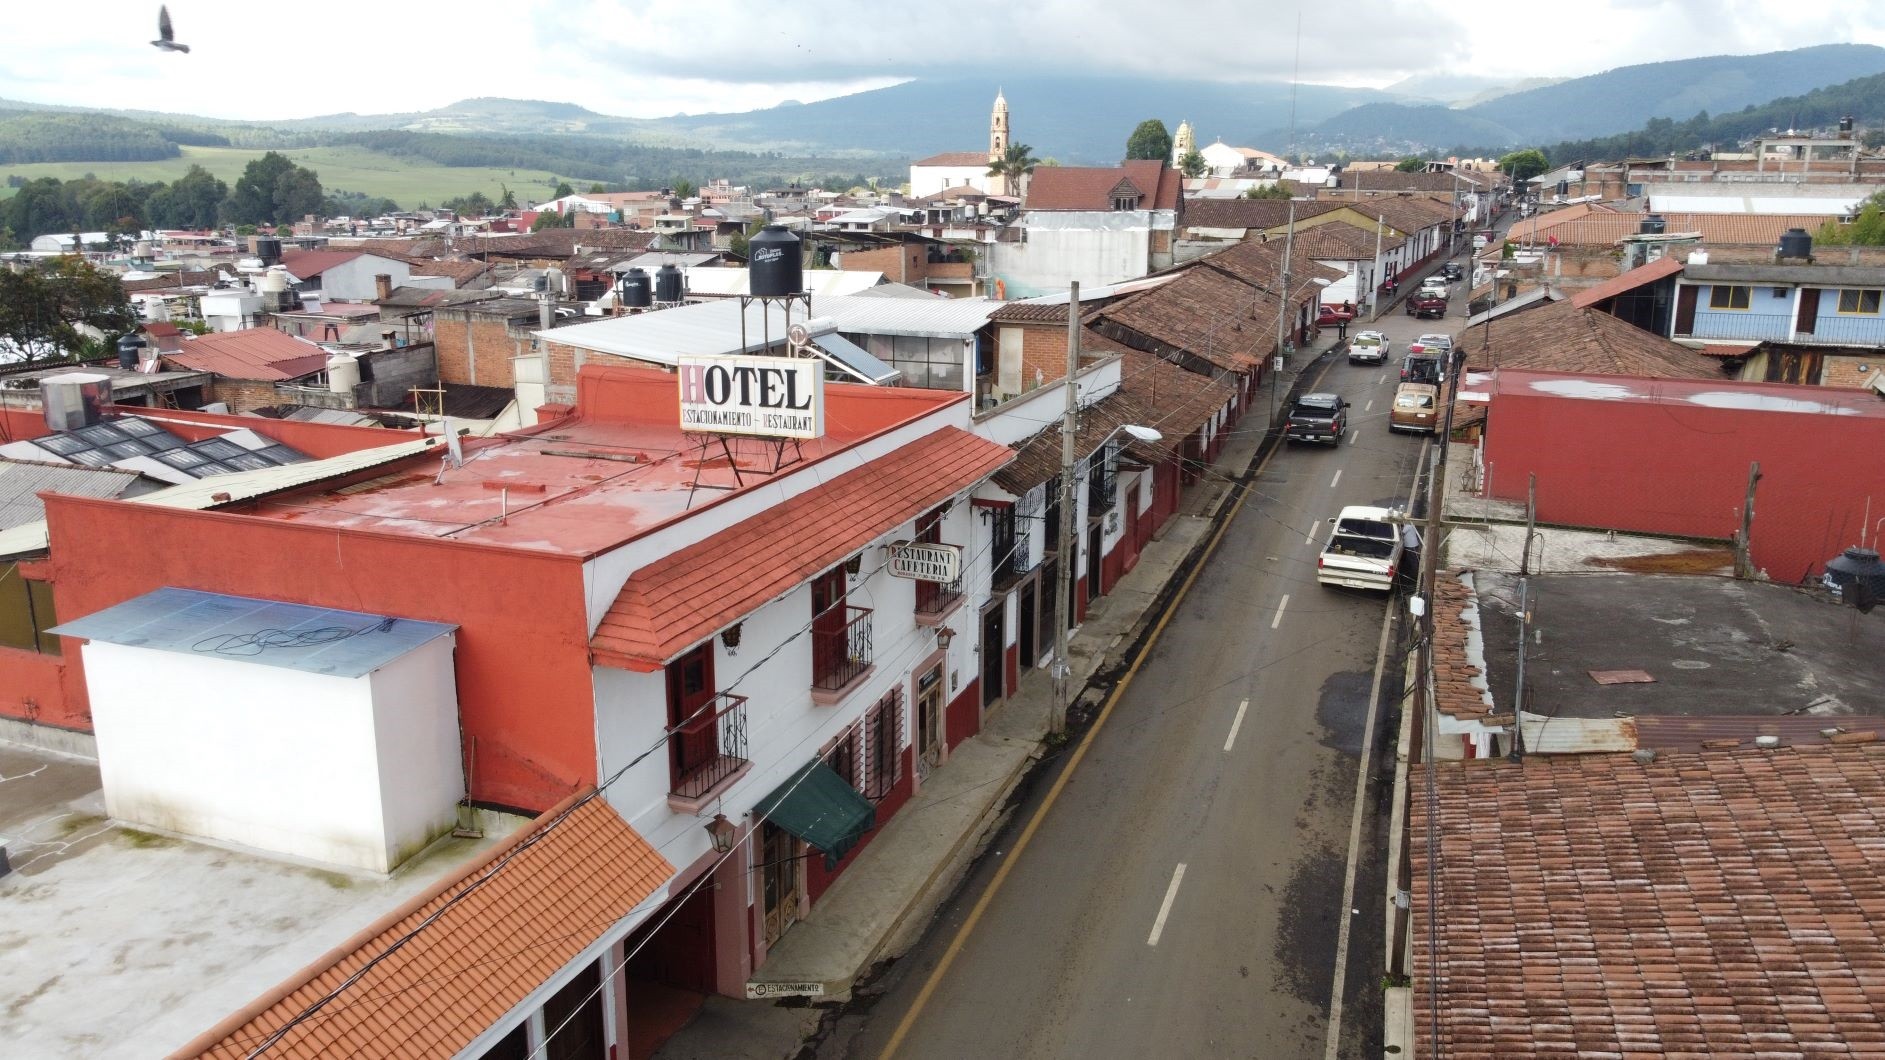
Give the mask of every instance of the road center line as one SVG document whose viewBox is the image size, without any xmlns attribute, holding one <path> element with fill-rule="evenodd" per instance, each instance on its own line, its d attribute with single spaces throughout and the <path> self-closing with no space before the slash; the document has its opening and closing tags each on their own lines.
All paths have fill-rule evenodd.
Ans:
<svg viewBox="0 0 1885 1060">
<path fill-rule="evenodd" d="M 1364 408 L 1364 412 L 1371 412 L 1374 401 L 1371 399 L 1366 402 Z"/>
<path fill-rule="evenodd" d="M 1349 439 L 1349 443 L 1351 446 L 1355 444 L 1359 436 L 1358 430 L 1351 433 Z"/>
<path fill-rule="evenodd" d="M 1157 946 L 1186 870 L 1186 863 L 1178 863 L 1154 923 L 1147 941 L 1148 946 Z"/>
<path fill-rule="evenodd" d="M 1272 622 L 1270 626 L 1273 630 L 1279 628 L 1281 621 L 1290 598 L 1286 593 L 1280 600 Z"/>
<path fill-rule="evenodd" d="M 1230 752 L 1245 716 L 1249 703 L 1248 698 L 1241 701 L 1223 748 L 1224 752 Z"/>
<path fill-rule="evenodd" d="M 1314 532 L 1312 531 L 1305 535 L 1305 544 L 1313 546 L 1316 542 L 1316 538 Z"/>
<path fill-rule="evenodd" d="M 1376 385 L 1379 385 L 1385 382 L 1386 378 L 1386 373 L 1383 373 L 1377 376 Z"/>
<path fill-rule="evenodd" d="M 1331 489 L 1335 488 L 1339 483 L 1342 473 L 1342 469 L 1338 469 L 1335 474 L 1331 482 Z"/>
</svg>

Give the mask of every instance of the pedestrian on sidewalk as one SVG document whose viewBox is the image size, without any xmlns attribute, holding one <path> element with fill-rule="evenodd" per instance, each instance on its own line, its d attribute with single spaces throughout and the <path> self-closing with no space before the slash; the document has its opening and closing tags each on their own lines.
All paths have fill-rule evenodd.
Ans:
<svg viewBox="0 0 1885 1060">
<path fill-rule="evenodd" d="M 1337 320 L 1338 343 L 1346 342 L 1346 334 L 1348 326 L 1348 321 L 1344 319 Z"/>
</svg>

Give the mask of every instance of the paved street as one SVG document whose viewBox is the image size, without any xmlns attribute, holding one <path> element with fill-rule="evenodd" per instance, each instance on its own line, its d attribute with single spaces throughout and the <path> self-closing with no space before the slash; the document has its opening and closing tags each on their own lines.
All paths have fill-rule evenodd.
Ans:
<svg viewBox="0 0 1885 1060">
<path fill-rule="evenodd" d="M 1387 367 L 1357 367 L 1335 357 L 1312 389 L 1340 392 L 1352 402 L 1349 440 L 1337 449 L 1298 447 L 1276 453 L 1151 653 L 969 933 L 960 932 L 1072 753 L 1037 777 L 1017 815 L 918 947 L 885 974 L 823 1040 L 820 1056 L 878 1057 L 909 1018 L 895 1055 L 903 1057 L 1323 1056 L 1360 749 L 1385 607 L 1382 597 L 1323 589 L 1314 580 L 1325 520 L 1345 504 L 1404 504 L 1423 442 L 1385 429 L 1400 354 L 1409 339 L 1441 323 L 1411 320 L 1396 309 L 1376 325 L 1394 340 L 1394 358 Z M 1372 804 L 1364 822 L 1347 981 L 1341 1055 L 1360 1055 L 1379 1038 L 1381 830 Z M 935 967 L 957 946 L 952 964 L 918 1002 Z M 1380 759 L 1391 714 L 1378 716 L 1375 761 Z"/>
</svg>

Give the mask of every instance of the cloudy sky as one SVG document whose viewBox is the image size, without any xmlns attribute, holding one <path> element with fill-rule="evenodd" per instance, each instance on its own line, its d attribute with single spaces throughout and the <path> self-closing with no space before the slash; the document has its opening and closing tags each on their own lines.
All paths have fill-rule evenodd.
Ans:
<svg viewBox="0 0 1885 1060">
<path fill-rule="evenodd" d="M 1149 19 L 1146 4 L 1107 0 L 955 0 L 941 5 L 855 0 L 716 0 L 658 3 L 627 0 L 456 0 L 450 4 L 393 0 L 320 0 L 315 5 L 243 0 L 172 0 L 168 7 L 189 55 L 163 54 L 146 43 L 155 36 L 157 4 L 131 0 L 78 0 L 51 4 L 8 0 L 0 65 L 0 97 L 44 103 L 163 110 L 246 119 L 425 110 L 475 95 L 577 102 L 599 112 L 638 117 L 762 108 L 789 99 L 812 101 L 922 76 L 1115 70 L 1124 75 L 1180 75 L 1220 80 L 1289 79 L 1299 11 L 1303 81 L 1384 87 L 1410 75 L 1445 72 L 1511 77 L 1576 76 L 1632 63 L 1843 42 L 1885 45 L 1885 2 L 1855 0 L 1584 0 L 1549 18 L 1542 7 L 1436 0 L 1353 0 L 1335 5 L 1246 0 L 1174 0 Z"/>
</svg>

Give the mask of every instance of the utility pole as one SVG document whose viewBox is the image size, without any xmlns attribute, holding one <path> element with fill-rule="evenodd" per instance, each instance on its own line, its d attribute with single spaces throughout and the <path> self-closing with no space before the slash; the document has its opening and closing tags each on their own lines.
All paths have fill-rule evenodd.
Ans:
<svg viewBox="0 0 1885 1060">
<path fill-rule="evenodd" d="M 1747 490 L 1741 517 L 1741 523 L 1734 540 L 1734 577 L 1739 580 L 1750 580 L 1756 577 L 1756 571 L 1751 559 L 1751 528 L 1754 517 L 1754 507 L 1757 484 L 1761 477 L 1759 462 L 1753 462 L 1750 466 Z"/>
<path fill-rule="evenodd" d="M 1074 603 L 1072 599 L 1073 571 L 1075 560 L 1073 540 L 1074 512 L 1074 487 L 1078 401 L 1077 373 L 1080 343 L 1080 301 L 1078 280 L 1070 283 L 1068 311 L 1067 360 L 1065 384 L 1065 406 L 1061 429 L 1062 448 L 1060 473 L 1056 584 L 1057 592 L 1054 671 L 1055 699 L 1049 722 L 1050 732 L 1062 732 L 1066 720 L 1070 679 L 1068 629 L 1074 617 Z"/>
<path fill-rule="evenodd" d="M 1512 737 L 1508 759 L 1515 763 L 1523 760 L 1522 718 L 1525 686 L 1525 671 L 1529 625 L 1529 578 L 1521 576 L 1519 593 L 1517 658 Z"/>
<path fill-rule="evenodd" d="M 1372 286 L 1369 298 L 1371 315 L 1371 321 L 1378 319 L 1379 313 L 1379 295 L 1383 279 L 1380 274 L 1382 267 L 1382 250 L 1384 223 L 1384 215 L 1378 215 L 1377 220 L 1375 252 L 1371 280 Z"/>
<path fill-rule="evenodd" d="M 1291 310 L 1290 285 L 1290 264 L 1293 254 L 1294 202 L 1292 197 L 1289 205 L 1285 249 L 1280 275 L 1281 279 L 1279 297 L 1281 306 L 1278 319 L 1276 344 L 1271 363 L 1270 408 L 1269 429 L 1274 429 L 1279 390 L 1281 383 L 1280 374 L 1284 364 L 1285 337 L 1287 320 Z"/>
<path fill-rule="evenodd" d="M 1521 576 L 1530 574 L 1529 565 L 1535 534 L 1536 513 L 1535 498 L 1536 474 L 1531 472 L 1528 476 L 1528 490 L 1526 528 L 1520 571 Z"/>
</svg>

